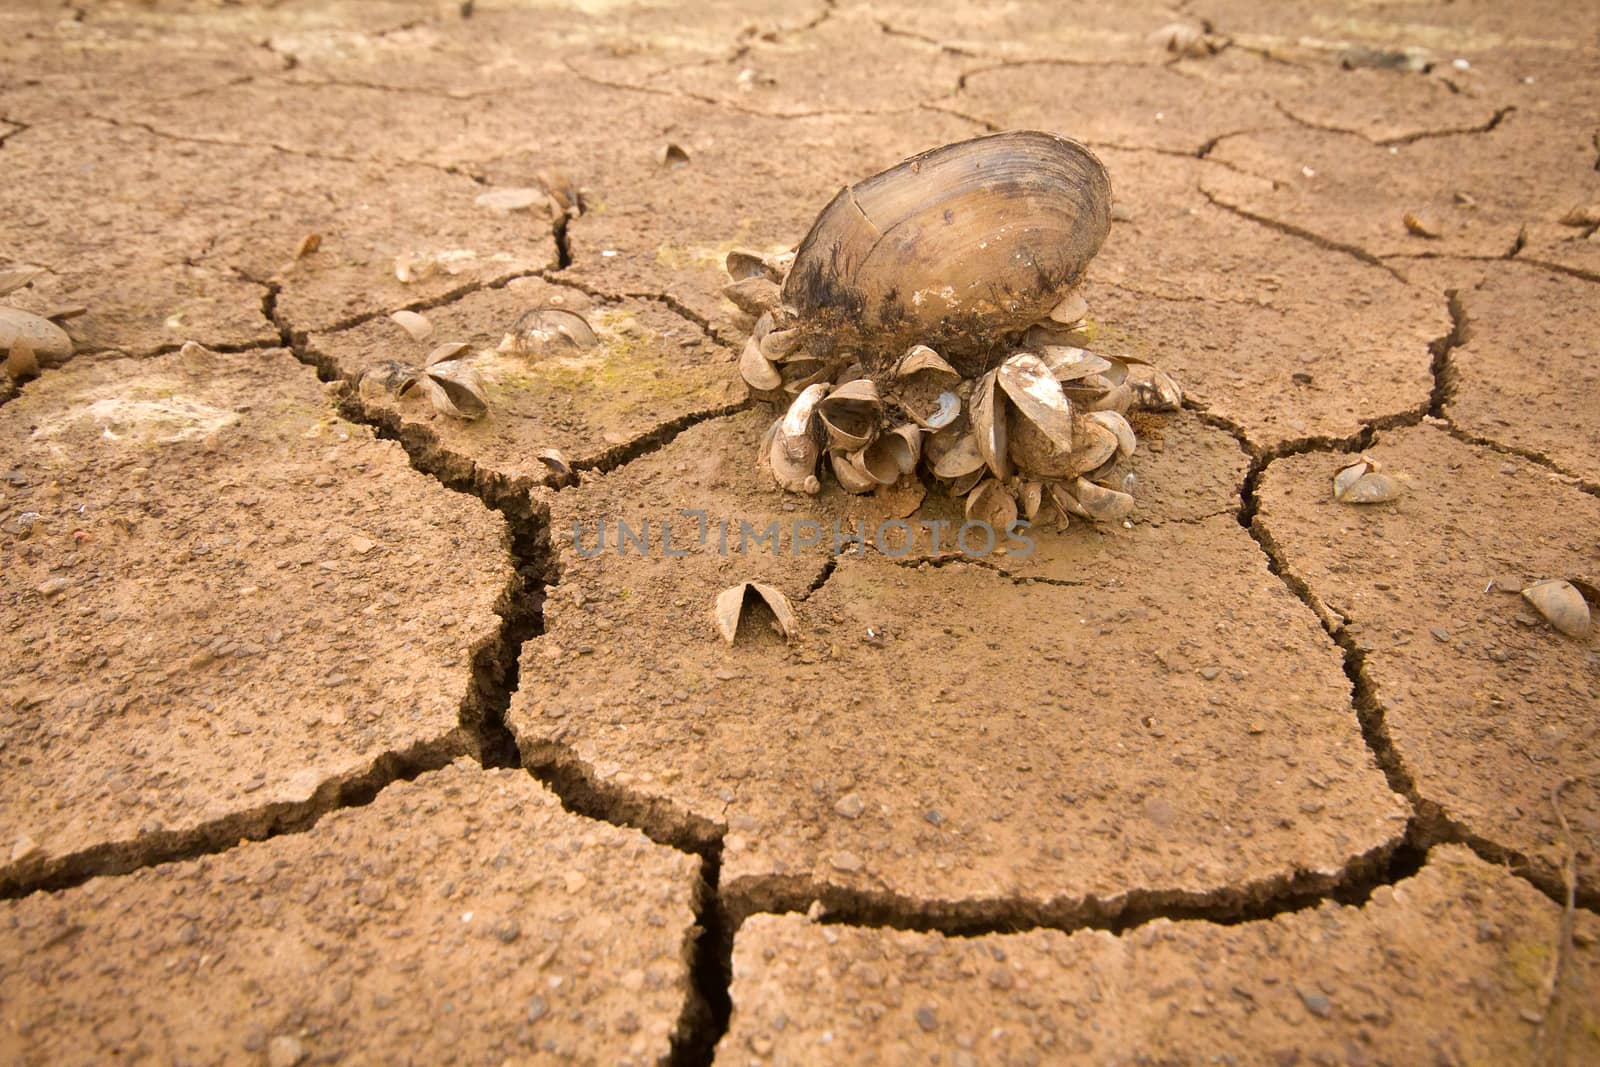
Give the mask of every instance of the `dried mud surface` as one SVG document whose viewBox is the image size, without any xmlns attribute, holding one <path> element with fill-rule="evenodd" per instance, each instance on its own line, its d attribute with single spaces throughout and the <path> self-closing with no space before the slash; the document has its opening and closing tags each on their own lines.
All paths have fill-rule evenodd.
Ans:
<svg viewBox="0 0 1600 1067">
<path fill-rule="evenodd" d="M 1565 3 L 910 4 L 901 0 L 669 3 L 532 0 L 29 0 L 0 9 L 0 266 L 43 270 L 3 304 L 67 318 L 74 352 L 27 379 L 0 372 L 0 998 L 0 1058 L 22 1062 L 888 1063 L 1196 1062 L 1577 1064 L 1595 1058 L 1595 910 L 1600 907 L 1600 630 L 1565 638 L 1508 588 L 1544 576 L 1596 582 L 1600 460 L 1592 322 L 1600 252 L 1600 12 Z M 1077 136 L 1106 162 L 1116 195 L 1110 235 L 1087 275 L 1094 348 L 1163 365 L 1185 386 L 1183 411 L 1136 415 L 1135 512 L 1124 525 L 1033 529 L 1026 544 L 961 540 L 958 506 L 914 478 L 866 497 L 783 495 L 754 461 L 773 411 L 746 398 L 735 363 L 753 321 L 720 295 L 727 251 L 790 249 L 839 188 L 937 144 L 1020 126 Z M 462 342 L 489 395 L 489 416 L 468 423 L 361 381 L 390 360 L 416 367 L 442 342 Z M 580 311 L 596 328 L 594 347 L 516 352 L 501 344 L 523 313 L 545 303 Z M 751 579 L 785 592 L 799 623 L 788 642 L 754 609 L 725 644 L 711 616 L 718 591 Z M 1362 450 L 1384 461 L 1403 495 L 1366 509 L 1332 501 L 1330 476 Z M 424 315 L 421 339 L 391 316 Z"/>
</svg>

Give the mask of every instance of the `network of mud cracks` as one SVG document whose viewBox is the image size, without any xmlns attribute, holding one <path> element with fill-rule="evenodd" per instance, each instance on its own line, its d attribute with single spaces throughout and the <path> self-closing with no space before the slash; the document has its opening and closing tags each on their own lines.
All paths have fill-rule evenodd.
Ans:
<svg viewBox="0 0 1600 1067">
<path fill-rule="evenodd" d="M 16 304 L 84 303 L 77 355 L 7 395 L 0 531 L 6 617 L 0 702 L 5 1058 L 18 1062 L 459 1060 L 997 1062 L 1197 1060 L 1215 1051 L 1282 1062 L 1584 1061 L 1596 1039 L 1597 638 L 1561 638 L 1504 587 L 1555 575 L 1596 578 L 1600 429 L 1595 420 L 1594 229 L 1562 220 L 1597 201 L 1589 38 L 1489 10 L 1435 13 L 1403 23 L 1243 10 L 1210 13 L 1217 49 L 1175 59 L 1149 39 L 1172 15 L 1138 9 L 1066 19 L 843 5 L 746 24 L 748 12 L 640 10 L 605 26 L 579 13 L 373 5 L 238 10 L 239 26 L 177 7 L 7 11 L 6 59 L 29 75 L 0 84 L 0 163 L 31 179 L 1 231 L 9 258 L 50 268 Z M 1139 509 L 1130 526 L 1044 536 L 1028 556 L 793 552 L 588 555 L 571 541 L 603 520 L 861 523 L 956 516 L 918 483 L 866 498 L 785 498 L 749 461 L 767 419 L 734 384 L 742 325 L 717 295 L 727 248 L 791 243 L 838 186 L 931 145 L 1010 125 L 1055 128 L 1087 139 L 1113 173 L 1119 214 L 1089 282 L 1102 345 L 1166 365 L 1190 392 L 1186 411 L 1139 420 Z M 472 424 L 349 387 L 375 362 L 423 354 L 387 312 L 420 310 L 436 333 L 490 352 L 523 309 L 557 299 L 592 318 L 604 343 L 580 360 L 481 359 L 493 412 Z M 716 591 L 751 577 L 789 595 L 801 632 L 719 641 L 708 612 Z M 485 187 L 527 187 L 548 167 L 574 175 L 591 210 L 561 221 L 480 207 Z M 1331 500 L 1330 475 L 1363 450 L 1403 480 L 1398 501 L 1360 510 Z M 1333 41 L 1421 42 L 1439 70 L 1342 69 Z M 187 70 L 182 93 L 145 78 L 154 33 Z M 670 139 L 689 159 L 662 169 L 654 150 Z"/>
</svg>

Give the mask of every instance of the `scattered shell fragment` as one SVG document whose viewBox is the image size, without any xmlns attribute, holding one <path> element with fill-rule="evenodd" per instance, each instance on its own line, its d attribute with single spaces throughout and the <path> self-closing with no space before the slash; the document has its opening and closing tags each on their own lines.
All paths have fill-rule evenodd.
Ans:
<svg viewBox="0 0 1600 1067">
<path fill-rule="evenodd" d="M 537 458 L 554 473 L 565 476 L 571 473 L 571 466 L 561 449 L 553 448 L 546 448 L 537 453 Z"/>
<path fill-rule="evenodd" d="M 689 162 L 689 154 L 681 147 L 674 143 L 667 143 L 660 147 L 655 154 L 656 161 L 659 165 L 671 168 L 681 167 Z"/>
<path fill-rule="evenodd" d="M 1049 313 L 1049 318 L 1058 323 L 1069 326 L 1074 325 L 1086 317 L 1088 310 L 1087 302 L 1083 296 L 1075 291 L 1070 291 Z"/>
<path fill-rule="evenodd" d="M 1333 482 L 1333 491 L 1335 499 L 1348 504 L 1359 505 L 1375 504 L 1392 500 L 1400 494 L 1399 484 L 1381 470 L 1381 465 L 1371 457 L 1363 456 L 1355 463 L 1340 470 L 1335 476 Z"/>
<path fill-rule="evenodd" d="M 1582 593 L 1573 583 L 1564 579 L 1546 579 L 1533 583 L 1522 590 L 1522 595 L 1558 631 L 1571 637 L 1583 637 L 1588 634 L 1591 624 L 1590 608 Z"/>
<path fill-rule="evenodd" d="M 40 369 L 39 364 L 33 349 L 26 341 L 17 340 L 10 347 L 5 365 L 8 373 L 14 381 L 23 381 L 38 376 Z"/>
<path fill-rule="evenodd" d="M 585 208 L 581 192 L 567 174 L 559 169 L 547 168 L 537 172 L 536 177 L 558 213 L 573 217 L 580 216 Z"/>
<path fill-rule="evenodd" d="M 1440 231 L 1431 221 L 1411 212 L 1406 212 L 1403 216 L 1403 222 L 1408 232 L 1416 236 L 1432 239 L 1440 237 Z"/>
<path fill-rule="evenodd" d="M 438 345 L 429 352 L 424 362 L 424 368 L 431 367 L 438 363 L 456 359 L 462 355 L 470 346 L 465 342 L 446 342 Z"/>
<path fill-rule="evenodd" d="M 1087 516 L 1095 521 L 1104 523 L 1121 521 L 1131 515 L 1135 502 L 1130 494 L 1098 485 L 1080 477 L 1073 486 L 1072 494 Z"/>
<path fill-rule="evenodd" d="M 524 312 L 513 324 L 511 331 L 500 345 L 500 350 L 528 356 L 579 350 L 594 347 L 600 341 L 585 317 L 570 309 L 546 305 Z"/>
<path fill-rule="evenodd" d="M 793 252 L 776 255 L 769 255 L 743 250 L 729 251 L 725 259 L 725 267 L 731 279 L 736 282 L 759 276 L 765 277 L 774 283 L 781 284 L 789 265 L 793 260 Z"/>
<path fill-rule="evenodd" d="M 58 324 L 83 316 L 88 312 L 87 306 L 80 304 L 66 304 L 51 306 L 43 313 L 43 317 Z"/>
<path fill-rule="evenodd" d="M 1214 54 L 1220 46 L 1208 36 L 1206 28 L 1203 24 L 1191 21 L 1176 21 L 1163 26 L 1149 35 L 1149 41 L 1170 53 L 1181 57 L 1200 58 Z"/>
<path fill-rule="evenodd" d="M 715 604 L 715 619 L 720 634 L 730 646 L 734 643 L 741 623 L 751 605 L 752 594 L 771 612 L 773 629 L 788 641 L 798 633 L 798 620 L 786 595 L 773 586 L 753 581 L 746 581 L 727 588 L 717 596 Z"/>
<path fill-rule="evenodd" d="M 1135 403 L 1138 407 L 1152 411 L 1175 411 L 1182 407 L 1183 393 L 1176 381 L 1164 371 L 1150 364 L 1133 364 L 1129 369 L 1127 384 L 1132 391 Z"/>
<path fill-rule="evenodd" d="M 313 232 L 305 235 L 298 243 L 294 252 L 293 259 L 298 260 L 314 253 L 319 249 L 322 238 L 321 234 Z"/>
<path fill-rule="evenodd" d="M 409 334 L 413 340 L 420 341 L 424 340 L 432 333 L 433 327 L 430 321 L 423 315 L 417 312 L 408 310 L 402 310 L 391 313 L 391 319 Z"/>
<path fill-rule="evenodd" d="M 1586 228 L 1600 226 L 1600 201 L 1586 205 L 1573 207 L 1559 219 L 1560 224 L 1570 227 L 1579 228 Z M 5 291 L 2 283 L 0 283 L 0 296 Z"/>
<path fill-rule="evenodd" d="M 29 266 L 20 266 L 0 269 L 0 297 L 26 286 L 45 273 L 44 268 Z"/>
<path fill-rule="evenodd" d="M 1008 531 L 1017 520 L 1018 510 L 1016 502 L 1009 491 L 997 480 L 990 478 L 981 482 L 967 494 L 965 505 L 965 515 L 968 520 L 987 524 L 998 539 Z"/>
<path fill-rule="evenodd" d="M 8 351 L 19 342 L 25 343 L 39 360 L 47 362 L 64 359 L 73 353 L 73 342 L 67 333 L 49 319 L 12 307 L 0 305 L 0 350 Z"/>
</svg>

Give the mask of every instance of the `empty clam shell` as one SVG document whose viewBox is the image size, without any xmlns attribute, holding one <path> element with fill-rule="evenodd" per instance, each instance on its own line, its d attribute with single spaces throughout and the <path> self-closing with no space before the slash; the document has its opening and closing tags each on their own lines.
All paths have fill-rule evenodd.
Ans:
<svg viewBox="0 0 1600 1067">
<path fill-rule="evenodd" d="M 995 382 L 1005 393 L 1015 411 L 1033 425 L 1058 448 L 1070 450 L 1073 440 L 1073 409 L 1061 386 L 1042 358 L 1030 353 L 1020 353 L 1007 359 L 995 372 Z"/>
<path fill-rule="evenodd" d="M 8 351 L 20 341 L 31 349 L 37 359 L 47 362 L 64 359 L 73 353 L 73 342 L 67 333 L 49 319 L 10 306 L 0 306 L 0 351 Z"/>
<path fill-rule="evenodd" d="M 1043 503 L 1043 482 L 1030 480 L 1022 483 L 1019 493 L 1018 501 L 1023 517 L 1031 523 L 1036 519 Z"/>
<path fill-rule="evenodd" d="M 1088 311 L 1088 304 L 1082 295 L 1075 291 L 1069 291 L 1062 300 L 1049 311 L 1049 318 L 1055 322 L 1069 326 L 1073 325 L 1084 319 Z"/>
<path fill-rule="evenodd" d="M 537 452 L 537 458 L 553 472 L 562 475 L 571 474 L 571 466 L 565 455 L 559 448 L 547 448 Z"/>
<path fill-rule="evenodd" d="M 1014 409 L 1010 415 L 1008 439 L 1008 456 L 1023 474 L 1037 478 L 1070 478 L 1083 471 L 1074 460 L 1070 446 L 1071 432 L 1069 427 L 1067 445 L 1063 446 L 1056 438 L 1047 434 L 1040 426 Z"/>
<path fill-rule="evenodd" d="M 952 498 L 957 499 L 964 497 L 983 480 L 989 477 L 988 468 L 980 464 L 978 468 L 951 481 L 948 487 L 948 493 Z"/>
<path fill-rule="evenodd" d="M 1047 482 L 1045 492 L 1060 513 L 1064 525 L 1070 517 L 1089 519 L 1090 515 L 1077 500 L 1068 487 L 1059 482 Z"/>
<path fill-rule="evenodd" d="M 762 354 L 774 362 L 781 362 L 800 350 L 800 342 L 803 337 L 801 331 L 790 329 L 788 330 L 770 330 L 760 337 L 760 346 Z"/>
<path fill-rule="evenodd" d="M 437 346 L 429 352 L 424 363 L 424 367 L 431 367 L 439 363 L 457 359 L 471 347 L 467 342 L 446 342 Z"/>
<path fill-rule="evenodd" d="M 829 454 L 830 465 L 841 487 L 848 492 L 859 494 L 870 493 L 877 489 L 881 483 L 868 472 L 858 460 L 859 456 L 832 450 Z"/>
<path fill-rule="evenodd" d="M 960 415 L 960 399 L 954 392 L 941 392 L 937 400 L 937 405 L 931 414 L 919 416 L 913 412 L 913 417 L 925 428 L 931 430 L 939 430 L 951 425 Z"/>
<path fill-rule="evenodd" d="M 666 143 L 656 150 L 655 157 L 658 164 L 665 167 L 676 168 L 686 165 L 689 161 L 689 154 L 681 147 L 674 143 Z"/>
<path fill-rule="evenodd" d="M 1097 331 L 1087 320 L 1068 326 L 1046 319 L 1025 330 L 1022 337 L 1022 345 L 1033 348 L 1048 346 L 1076 347 L 1092 344 L 1096 339 Z"/>
<path fill-rule="evenodd" d="M 1534 583 L 1523 589 L 1521 595 L 1532 604 L 1553 627 L 1562 633 L 1574 637 L 1582 637 L 1588 634 L 1591 624 L 1590 608 L 1581 592 L 1573 583 L 1563 579 L 1545 579 Z"/>
<path fill-rule="evenodd" d="M 821 450 L 815 430 L 816 405 L 827 395 L 829 386 L 819 383 L 807 387 L 796 397 L 779 423 L 768 450 L 769 462 L 779 485 L 788 491 L 815 494 L 820 490 L 820 483 L 816 476 L 816 468 Z"/>
<path fill-rule="evenodd" d="M 996 477 L 1006 479 L 1012 475 L 1012 465 L 1008 453 L 1007 405 L 1004 396 L 998 388 L 995 371 L 988 371 L 980 378 L 975 386 L 971 402 L 973 427 L 978 450 L 985 463 Z"/>
<path fill-rule="evenodd" d="M 1361 477 L 1369 473 L 1376 473 L 1382 469 L 1378 461 L 1367 456 L 1363 455 L 1354 463 L 1339 470 L 1333 478 L 1333 491 L 1335 499 L 1342 499 Z"/>
<path fill-rule="evenodd" d="M 1133 392 L 1134 404 L 1141 409 L 1152 411 L 1168 411 L 1177 410 L 1182 406 L 1183 390 L 1171 376 L 1157 367 L 1147 364 L 1137 364 L 1130 367 L 1127 383 Z"/>
<path fill-rule="evenodd" d="M 1081 347 L 1054 345 L 1042 345 L 1037 347 L 1037 354 L 1045 363 L 1054 377 L 1060 382 L 1076 381 L 1097 374 L 1101 374 L 1111 368 L 1112 362 Z"/>
<path fill-rule="evenodd" d="M 776 283 L 763 274 L 733 282 L 723 287 L 723 294 L 742 311 L 754 316 L 758 316 L 777 307 L 781 300 L 780 291 Z"/>
<path fill-rule="evenodd" d="M 921 453 L 921 441 L 922 433 L 917 427 L 903 425 L 888 433 L 878 436 L 865 451 L 861 466 L 878 478 L 880 472 L 894 471 L 894 477 L 888 478 L 885 484 L 892 483 L 899 475 L 911 473 L 915 468 Z"/>
<path fill-rule="evenodd" d="M 736 282 L 756 277 L 764 277 L 775 283 L 781 283 L 783 279 L 783 266 L 776 258 L 744 250 L 734 250 L 729 252 L 725 259 L 725 267 L 731 279 Z"/>
<path fill-rule="evenodd" d="M 1362 460 L 1340 471 L 1334 478 L 1334 494 L 1336 499 L 1344 503 L 1355 505 L 1366 505 L 1386 502 L 1394 499 L 1400 495 L 1400 485 L 1386 474 L 1382 473 L 1377 463 L 1364 457 Z"/>
<path fill-rule="evenodd" d="M 1099 424 L 1109 430 L 1115 435 L 1117 443 L 1116 454 L 1123 459 L 1134 454 L 1137 444 L 1137 438 L 1130 423 L 1122 414 L 1111 411 L 1094 411 L 1085 416 L 1088 421 Z"/>
<path fill-rule="evenodd" d="M 582 315 L 567 308 L 548 306 L 542 306 L 525 312 L 513 323 L 510 348 L 520 354 L 531 355 L 589 348 L 597 345 L 599 340 L 592 327 Z"/>
<path fill-rule="evenodd" d="M 396 360 L 386 360 L 373 365 L 362 372 L 358 384 L 359 390 L 364 393 L 379 392 L 387 392 L 396 396 L 402 395 L 415 384 L 420 372 L 414 367 Z"/>
<path fill-rule="evenodd" d="M 783 383 L 783 378 L 776 366 L 762 353 L 760 343 L 752 336 L 747 341 L 741 353 L 739 364 L 740 375 L 752 389 L 767 392 L 779 389 Z"/>
<path fill-rule="evenodd" d="M 855 379 L 838 386 L 818 404 L 817 413 L 827 433 L 830 448 L 853 452 L 866 447 L 877 434 L 882 407 L 875 384 L 869 379 Z"/>
<path fill-rule="evenodd" d="M 1017 519 L 1018 514 L 1016 501 L 1002 483 L 992 478 L 984 480 L 967 494 L 965 504 L 965 516 L 970 521 L 986 523 L 998 538 L 1008 531 Z"/>
<path fill-rule="evenodd" d="M 925 444 L 930 466 L 936 476 L 948 480 L 960 478 L 984 468 L 986 463 L 979 449 L 975 434 L 969 430 L 959 431 L 953 427 L 929 436 Z"/>
<path fill-rule="evenodd" d="M 1108 391 L 1086 405 L 1087 411 L 1110 411 L 1123 414 L 1132 406 L 1134 396 L 1132 387 L 1125 382 L 1114 386 Z"/>
<path fill-rule="evenodd" d="M 488 413 L 488 402 L 481 378 L 475 369 L 458 361 L 449 361 L 436 364 L 425 371 L 420 381 L 434 407 L 443 414 L 468 420 L 479 419 Z"/>
<path fill-rule="evenodd" d="M 432 333 L 433 327 L 427 317 L 417 312 L 408 310 L 400 310 L 391 314 L 390 318 L 410 335 L 413 340 L 420 341 L 425 339 Z"/>
<path fill-rule="evenodd" d="M 833 378 L 832 366 L 824 361 L 816 359 L 792 359 L 779 366 L 784 391 L 792 395 L 797 395 L 805 389 L 816 384 L 830 385 Z"/>
<path fill-rule="evenodd" d="M 543 209 L 551 206 L 551 199 L 544 189 L 535 187 L 500 187 L 485 191 L 477 196 L 474 201 L 477 206 L 486 208 L 498 214 L 507 214 L 528 209 L 537 206 Z"/>
<path fill-rule="evenodd" d="M 1112 522 L 1124 520 L 1133 512 L 1135 502 L 1131 495 L 1098 485 L 1080 477 L 1074 484 L 1072 494 L 1088 517 L 1098 522 Z"/>
<path fill-rule="evenodd" d="M 1079 433 L 1076 439 L 1072 459 L 1076 470 L 1082 473 L 1091 472 L 1111 461 L 1119 450 L 1119 438 L 1113 430 L 1098 422 L 1085 418 L 1078 426 Z"/>
<path fill-rule="evenodd" d="M 895 369 L 895 375 L 903 379 L 925 372 L 947 379 L 952 383 L 958 381 L 960 377 L 953 367 L 931 348 L 925 345 L 917 344 L 908 349 Z"/>
<path fill-rule="evenodd" d="M 759 582 L 747 581 L 728 588 L 717 596 L 715 604 L 715 619 L 720 634 L 729 645 L 734 643 L 741 622 L 756 602 L 762 603 L 771 614 L 774 629 L 787 641 L 798 633 L 798 621 L 787 597 L 775 587 Z"/>
</svg>

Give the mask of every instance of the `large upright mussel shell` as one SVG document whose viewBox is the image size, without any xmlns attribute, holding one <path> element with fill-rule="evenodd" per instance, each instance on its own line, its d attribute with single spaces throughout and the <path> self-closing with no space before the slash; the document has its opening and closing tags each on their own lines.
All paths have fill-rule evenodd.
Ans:
<svg viewBox="0 0 1600 1067">
<path fill-rule="evenodd" d="M 837 336 L 860 348 L 869 371 L 876 371 L 915 343 L 928 344 L 966 377 L 976 377 L 1004 355 L 1006 343 L 1047 314 L 1080 278 L 1110 229 L 1111 190 L 1106 169 L 1086 147 L 1069 139 L 1037 131 L 1013 131 L 952 144 L 926 152 L 842 190 L 821 213 L 800 246 L 781 295 L 806 330 Z"/>
</svg>

